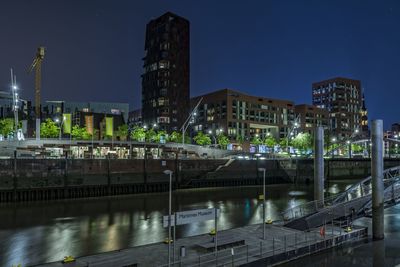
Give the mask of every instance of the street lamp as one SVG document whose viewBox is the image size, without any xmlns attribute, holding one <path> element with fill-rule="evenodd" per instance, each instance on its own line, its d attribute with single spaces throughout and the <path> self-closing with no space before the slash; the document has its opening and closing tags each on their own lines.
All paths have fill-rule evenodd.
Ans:
<svg viewBox="0 0 400 267">
<path fill-rule="evenodd" d="M 10 69 L 11 79 L 11 88 L 13 99 L 13 106 L 12 110 L 14 111 L 14 128 L 15 126 L 14 138 L 18 138 L 18 105 L 19 99 L 18 94 L 17 92 L 18 88 L 16 84 L 16 77 L 13 73 L 13 71 L 14 70 Z"/>
<path fill-rule="evenodd" d="M 286 145 L 287 150 L 289 146 L 289 139 L 294 136 L 294 132 L 299 126 L 298 120 L 300 119 L 299 114 L 295 119 L 295 120 L 292 125 L 292 127 L 290 127 L 288 133 L 287 132 Z M 288 151 L 289 153 L 289 150 Z"/>
<path fill-rule="evenodd" d="M 63 116 L 63 118 L 60 125 L 59 130 L 59 140 L 61 140 L 62 127 L 65 120 L 66 120 L 66 116 Z M 56 123 L 60 123 L 60 122 L 59 118 L 56 118 L 55 121 Z"/>
<path fill-rule="evenodd" d="M 171 256 L 170 258 L 171 250 L 171 226 L 172 200 L 172 177 L 173 171 L 169 170 L 165 170 L 164 173 L 164 174 L 169 175 L 169 205 L 168 224 L 168 266 L 171 266 Z M 174 226 L 176 223 L 177 222 L 174 222 Z M 175 242 L 175 241 L 176 240 L 172 241 Z"/>
<path fill-rule="evenodd" d="M 265 218 L 266 214 L 265 209 L 266 204 L 265 203 L 265 175 L 266 169 L 264 168 L 258 168 L 258 171 L 263 172 L 263 223 L 262 221 L 263 227 L 263 238 L 265 241 Z"/>
<path fill-rule="evenodd" d="M 336 139 L 334 136 L 332 139 L 331 138 L 333 148 L 332 151 L 332 158 L 334 158 L 334 154 L 336 149 L 334 143 L 335 145 Z"/>
<path fill-rule="evenodd" d="M 346 143 L 348 146 L 348 153 L 350 159 L 352 157 L 352 153 L 351 142 L 350 140 L 347 140 Z"/>
<path fill-rule="evenodd" d="M 209 130 L 208 132 L 210 136 L 212 136 L 214 140 L 214 146 L 218 145 L 217 144 L 217 141 L 215 136 L 213 134 L 212 130 Z"/>
<path fill-rule="evenodd" d="M 186 120 L 183 124 L 181 128 L 182 132 L 182 145 L 186 144 L 185 143 L 185 134 L 187 129 L 192 122 L 193 118 L 197 115 L 197 110 L 201 103 L 203 99 L 203 97 L 201 97 L 199 101 L 198 101 L 196 105 L 190 113 Z"/>
</svg>

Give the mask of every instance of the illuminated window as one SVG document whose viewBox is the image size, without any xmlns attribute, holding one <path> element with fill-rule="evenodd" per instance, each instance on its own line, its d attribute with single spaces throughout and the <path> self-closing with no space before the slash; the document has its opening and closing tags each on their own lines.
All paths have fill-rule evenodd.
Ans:
<svg viewBox="0 0 400 267">
<path fill-rule="evenodd" d="M 162 69 L 168 69 L 169 67 L 169 61 L 160 61 L 159 64 L 159 68 Z"/>
</svg>

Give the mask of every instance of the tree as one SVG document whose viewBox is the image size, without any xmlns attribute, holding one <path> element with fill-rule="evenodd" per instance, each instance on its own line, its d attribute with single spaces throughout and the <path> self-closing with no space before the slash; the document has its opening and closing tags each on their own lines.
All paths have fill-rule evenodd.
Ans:
<svg viewBox="0 0 400 267">
<path fill-rule="evenodd" d="M 243 144 L 244 140 L 244 137 L 241 135 L 236 135 L 235 141 L 236 140 L 239 144 Z"/>
<path fill-rule="evenodd" d="M 157 133 L 156 132 L 154 129 L 150 129 L 146 131 L 145 138 L 146 142 L 151 142 L 155 141 Z"/>
<path fill-rule="evenodd" d="M 364 149 L 363 146 L 362 146 L 358 144 L 352 144 L 351 147 L 353 153 L 359 153 L 363 152 Z"/>
<path fill-rule="evenodd" d="M 119 126 L 116 132 L 116 134 L 120 139 L 121 140 L 126 140 L 128 135 L 128 125 L 124 124 Z"/>
<path fill-rule="evenodd" d="M 169 136 L 169 140 L 170 142 L 181 143 L 182 141 L 182 135 L 178 132 L 177 131 L 173 131 Z"/>
<path fill-rule="evenodd" d="M 267 137 L 264 141 L 264 143 L 267 147 L 272 148 L 277 144 L 277 142 L 275 138 L 271 136 Z"/>
<path fill-rule="evenodd" d="M 311 136 L 309 133 L 299 133 L 292 141 L 292 145 L 296 148 L 303 152 L 309 149 L 311 149 L 312 145 Z"/>
<path fill-rule="evenodd" d="M 180 132 L 174 131 L 169 135 L 168 142 L 182 143 L 182 134 Z M 187 144 L 191 144 L 191 139 L 189 135 L 185 134 L 185 143 Z"/>
<path fill-rule="evenodd" d="M 71 135 L 74 140 L 89 140 L 93 137 L 92 136 L 87 130 L 85 127 L 81 127 L 78 125 L 74 125 L 71 132 Z"/>
<path fill-rule="evenodd" d="M 229 138 L 222 133 L 217 136 L 217 141 L 220 146 L 222 149 L 226 149 L 228 144 L 230 143 L 230 142 Z"/>
<path fill-rule="evenodd" d="M 283 139 L 282 137 L 279 141 L 279 146 L 282 148 L 287 148 L 288 144 L 288 140 L 285 136 Z"/>
<path fill-rule="evenodd" d="M 263 143 L 261 139 L 257 136 L 254 136 L 251 141 L 250 143 L 256 145 L 261 145 Z"/>
<path fill-rule="evenodd" d="M 135 126 L 131 132 L 131 139 L 135 141 L 144 142 L 146 137 L 146 131 L 143 127 Z"/>
<path fill-rule="evenodd" d="M 43 138 L 55 138 L 59 136 L 59 131 L 60 129 L 56 123 L 49 118 L 43 122 L 41 123 L 40 130 L 40 136 Z"/>
<path fill-rule="evenodd" d="M 13 133 L 14 129 L 14 120 L 10 118 L 0 119 L 0 134 L 4 136 L 5 137 L 12 133 Z"/>
<path fill-rule="evenodd" d="M 210 136 L 203 133 L 204 132 L 199 131 L 195 137 L 192 139 L 194 140 L 196 144 L 203 146 L 205 145 L 209 145 L 211 144 L 211 140 Z"/>
<path fill-rule="evenodd" d="M 164 138 L 164 141 L 167 142 L 167 137 L 168 135 L 166 131 L 162 130 L 161 130 L 157 132 L 154 139 L 155 142 L 160 143 L 163 138 Z"/>
</svg>

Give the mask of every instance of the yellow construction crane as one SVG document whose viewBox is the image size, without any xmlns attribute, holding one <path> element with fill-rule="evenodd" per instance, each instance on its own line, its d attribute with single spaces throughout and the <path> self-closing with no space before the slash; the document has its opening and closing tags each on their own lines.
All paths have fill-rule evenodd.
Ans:
<svg viewBox="0 0 400 267">
<path fill-rule="evenodd" d="M 45 48 L 43 47 L 38 47 L 36 55 L 28 71 L 28 73 L 31 73 L 34 68 L 35 70 L 35 108 L 36 118 L 40 118 L 41 97 L 41 65 L 44 58 L 45 52 Z"/>
</svg>

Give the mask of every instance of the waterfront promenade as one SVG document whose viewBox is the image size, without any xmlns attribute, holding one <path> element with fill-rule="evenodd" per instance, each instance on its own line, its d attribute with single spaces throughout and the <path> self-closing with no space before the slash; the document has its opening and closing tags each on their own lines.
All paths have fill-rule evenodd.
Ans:
<svg viewBox="0 0 400 267">
<path fill-rule="evenodd" d="M 305 232 L 299 231 L 277 225 L 266 225 L 266 239 L 262 240 L 262 226 L 259 224 L 219 232 L 219 238 L 225 242 L 231 238 L 237 240 L 243 240 L 244 245 L 228 247 L 219 250 L 217 255 L 213 252 L 206 252 L 198 245 L 212 241 L 213 237 L 207 234 L 183 238 L 178 240 L 175 245 L 175 255 L 171 255 L 171 266 L 237 266 L 260 262 L 260 264 L 271 264 L 283 262 L 297 258 L 339 245 L 345 242 L 354 241 L 361 239 L 367 236 L 367 229 L 362 227 L 353 227 L 352 232 L 345 232 L 343 227 L 336 225 L 326 225 L 322 232 L 320 228 Z M 74 263 L 62 264 L 61 261 L 39 265 L 35 266 L 46 267 L 57 267 L 66 266 L 73 267 L 96 266 L 100 267 L 113 266 L 168 266 L 168 245 L 163 243 L 156 243 L 147 245 L 94 255 L 79 257 Z M 186 254 L 184 258 L 179 257 L 179 249 L 183 245 L 186 250 Z"/>
</svg>

